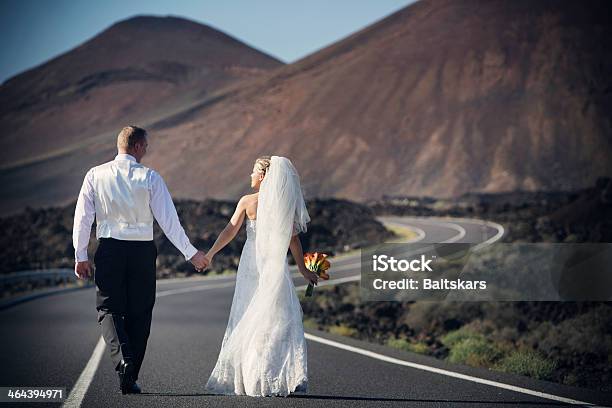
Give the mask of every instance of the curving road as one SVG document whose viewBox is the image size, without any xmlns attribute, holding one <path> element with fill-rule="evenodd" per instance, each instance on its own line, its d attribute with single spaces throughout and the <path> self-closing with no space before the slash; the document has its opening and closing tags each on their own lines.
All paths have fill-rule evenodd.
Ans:
<svg viewBox="0 0 612 408">
<path fill-rule="evenodd" d="M 483 407 L 496 406 L 544 407 L 567 405 L 610 404 L 612 395 L 482 369 L 450 364 L 432 358 L 307 329 L 310 388 L 308 394 L 296 394 L 289 398 L 226 397 L 204 394 L 203 387 L 215 363 L 227 320 L 235 279 L 231 276 L 195 279 L 159 281 L 151 335 L 140 381 L 144 394 L 123 396 L 119 392 L 116 377 L 96 323 L 94 289 L 85 289 L 37 299 L 0 311 L 0 323 L 2 343 L 0 386 L 30 386 L 65 387 L 70 395 L 64 406 L 102 407 L 199 406 L 339 406 Z M 463 242 L 489 244 L 503 237 L 503 227 L 494 223 L 465 219 L 397 217 L 381 217 L 385 224 L 412 228 L 421 242 Z M 359 252 L 333 260 L 333 280 L 322 284 L 338 284 L 359 279 Z M 303 290 L 303 279 L 296 275 L 295 282 L 299 290 Z M 60 405 L 35 403 L 35 407 Z"/>
</svg>

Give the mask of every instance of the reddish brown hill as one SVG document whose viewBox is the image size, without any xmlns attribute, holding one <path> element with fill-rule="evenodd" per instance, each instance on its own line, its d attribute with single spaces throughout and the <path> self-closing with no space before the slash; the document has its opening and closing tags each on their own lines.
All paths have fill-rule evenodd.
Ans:
<svg viewBox="0 0 612 408">
<path fill-rule="evenodd" d="M 360 199 L 388 194 L 451 196 L 470 191 L 496 191 L 576 188 L 591 185 L 597 176 L 612 174 L 612 42 L 612 20 L 604 2 L 542 1 L 420 1 L 342 41 L 296 63 L 280 68 L 241 92 L 158 131 L 163 140 L 148 162 L 162 168 L 179 195 L 235 197 L 246 182 L 235 184 L 249 174 L 252 160 L 261 152 L 290 155 L 302 173 L 310 195 L 333 195 Z M 184 163 L 192 163 L 196 157 L 201 158 L 186 176 Z"/>
<path fill-rule="evenodd" d="M 612 174 L 612 74 L 612 21 L 607 2 L 471 0 L 422 0 L 339 42 L 293 64 L 275 69 L 257 78 L 232 84 L 176 113 L 168 112 L 142 123 L 150 128 L 152 151 L 145 161 L 165 175 L 175 196 L 233 198 L 245 192 L 253 161 L 260 153 L 289 155 L 300 170 L 308 196 L 334 196 L 362 199 L 383 194 L 453 196 L 469 191 L 562 190 L 590 186 L 597 176 Z M 0 183 L 10 187 L 13 203 L 66 201 L 75 195 L 87 166 L 112 156 L 113 140 L 112 135 L 95 143 L 22 166 L 14 166 L 0 173 Z M 37 177 L 38 190 L 20 183 Z"/>
<path fill-rule="evenodd" d="M 13 163 L 52 155 L 65 148 L 73 148 L 107 132 L 113 132 L 124 123 L 139 123 L 162 114 L 167 114 L 235 80 L 257 76 L 268 69 L 278 67 L 282 63 L 210 27 L 181 18 L 139 16 L 119 22 L 78 47 L 40 66 L 13 77 L 0 86 L 0 160 L 4 167 Z"/>
</svg>

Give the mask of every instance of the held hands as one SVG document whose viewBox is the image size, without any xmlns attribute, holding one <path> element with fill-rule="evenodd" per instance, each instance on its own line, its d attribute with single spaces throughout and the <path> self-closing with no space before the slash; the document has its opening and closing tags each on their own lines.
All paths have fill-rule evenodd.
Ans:
<svg viewBox="0 0 612 408">
<path fill-rule="evenodd" d="M 209 250 L 205 255 L 206 258 L 208 259 L 209 263 L 208 267 L 212 266 L 213 260 L 213 258 L 215 254 L 213 253 Z"/>
<path fill-rule="evenodd" d="M 210 265 L 210 261 L 202 251 L 198 250 L 196 254 L 190 259 L 190 261 L 194 266 L 197 271 L 200 272 L 204 271 Z"/>
<path fill-rule="evenodd" d="M 91 263 L 88 261 L 81 261 L 75 263 L 75 275 L 76 275 L 78 279 L 84 279 L 89 278 L 92 274 L 92 270 Z"/>
</svg>

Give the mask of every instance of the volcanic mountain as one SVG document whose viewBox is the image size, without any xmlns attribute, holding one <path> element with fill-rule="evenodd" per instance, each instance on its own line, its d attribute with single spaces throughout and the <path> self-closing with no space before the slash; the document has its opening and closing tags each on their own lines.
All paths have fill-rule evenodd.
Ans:
<svg viewBox="0 0 612 408">
<path fill-rule="evenodd" d="M 612 19 L 607 2 L 472 0 L 421 0 L 334 44 L 289 65 L 277 67 L 258 76 L 231 83 L 174 111 L 164 108 L 139 123 L 149 129 L 151 150 L 144 162 L 160 171 L 175 196 L 197 198 L 236 198 L 246 191 L 254 158 L 264 153 L 290 156 L 300 173 L 307 195 L 368 199 L 386 194 L 452 197 L 469 191 L 566 190 L 590 186 L 598 176 L 612 175 L 612 42 Z M 113 157 L 113 134 L 49 156 L 3 168 L 0 183 L 10 187 L 8 208 L 18 203 L 47 204 L 73 199 L 88 165 Z M 103 109 L 90 115 L 104 117 Z"/>
<path fill-rule="evenodd" d="M 0 159 L 3 168 L 20 163 L 38 161 L 62 151 L 91 143 L 96 137 L 106 139 L 107 133 L 115 134 L 124 124 L 145 122 L 160 115 L 170 114 L 232 82 L 260 75 L 267 70 L 283 65 L 283 63 L 215 29 L 183 18 L 138 16 L 116 23 L 90 40 L 70 51 L 8 80 L 0 86 Z"/>
</svg>

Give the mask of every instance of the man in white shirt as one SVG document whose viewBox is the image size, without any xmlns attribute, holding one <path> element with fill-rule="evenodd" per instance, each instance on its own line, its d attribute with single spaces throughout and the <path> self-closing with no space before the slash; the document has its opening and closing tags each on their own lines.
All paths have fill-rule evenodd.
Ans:
<svg viewBox="0 0 612 408">
<path fill-rule="evenodd" d="M 155 218 L 167 237 L 180 252 L 200 271 L 209 266 L 209 260 L 191 244 L 181 225 L 169 192 L 161 176 L 155 171 L 139 164 L 148 147 L 146 130 L 134 126 L 127 126 L 119 133 L 117 141 L 118 154 L 114 160 L 92 168 L 87 172 L 76 205 L 73 232 L 73 243 L 75 250 L 75 273 L 81 280 L 91 276 L 92 269 L 87 253 L 92 224 L 95 218 L 97 223 L 96 234 L 99 244 L 94 258 L 97 301 L 98 321 L 102 328 L 103 336 L 110 349 L 111 358 L 119 375 L 120 387 L 123 394 L 141 392 L 136 382 L 143 359 L 150 330 L 152 311 L 155 302 L 157 249 L 153 240 L 153 219 Z"/>
</svg>

